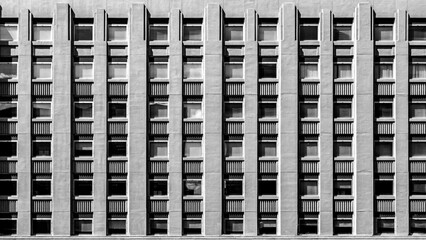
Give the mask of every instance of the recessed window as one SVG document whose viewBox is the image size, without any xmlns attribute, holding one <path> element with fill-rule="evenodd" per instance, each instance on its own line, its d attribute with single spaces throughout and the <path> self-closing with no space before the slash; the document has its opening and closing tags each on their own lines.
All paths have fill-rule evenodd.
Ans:
<svg viewBox="0 0 426 240">
<path fill-rule="evenodd" d="M 339 101 L 334 103 L 334 118 L 351 118 L 352 116 L 352 103 L 348 101 L 344 102 L 345 101 Z"/>
<path fill-rule="evenodd" d="M 188 196 L 189 195 L 201 195 L 202 193 L 202 179 L 201 181 L 202 176 L 200 175 L 186 175 L 183 180 L 183 184 L 184 190 L 183 188 L 184 195 Z"/>
<path fill-rule="evenodd" d="M 93 192 L 93 186 L 92 179 L 79 179 L 81 178 L 77 176 L 77 179 L 75 179 L 74 186 L 74 192 L 75 196 L 91 196 Z"/>
<path fill-rule="evenodd" d="M 417 213 L 412 213 L 410 219 L 410 233 L 413 234 L 426 234 L 426 213 L 420 212 L 415 212 Z"/>
<path fill-rule="evenodd" d="M 241 220 L 233 219 L 226 219 L 225 222 L 225 234 L 243 234 L 244 224 L 242 218 Z"/>
<path fill-rule="evenodd" d="M 275 218 L 268 217 L 266 218 L 261 218 L 259 221 L 259 234 L 262 235 L 276 235 L 277 233 L 277 221 L 275 216 L 274 216 Z"/>
<path fill-rule="evenodd" d="M 343 79 L 352 78 L 352 58 L 348 58 L 340 57 L 339 58 L 335 58 L 335 78 L 339 79 Z"/>
<path fill-rule="evenodd" d="M 91 56 L 87 57 L 74 57 L 74 78 L 77 79 L 93 79 L 93 57 L 89 57 Z"/>
<path fill-rule="evenodd" d="M 165 102 L 151 102 L 150 105 L 150 118 L 152 119 L 156 119 L 167 118 L 168 116 L 168 103 L 164 101 Z"/>
<path fill-rule="evenodd" d="M 51 234 L 51 220 L 49 215 L 49 217 L 45 216 L 41 216 L 38 218 L 33 218 L 32 223 L 32 232 L 34 235 L 41 234 Z"/>
<path fill-rule="evenodd" d="M 51 195 L 51 180 L 49 179 L 39 179 L 37 180 L 33 180 L 33 184 L 32 188 L 33 196 L 47 195 Z"/>
<path fill-rule="evenodd" d="M 375 19 L 375 23 L 376 22 L 374 27 L 375 33 L 375 40 L 378 41 L 392 41 L 393 39 L 393 33 L 394 19 Z"/>
<path fill-rule="evenodd" d="M 414 79 L 421 78 L 426 78 L 426 58 L 422 57 L 413 57 L 411 58 L 410 67 L 410 78 Z"/>
<path fill-rule="evenodd" d="M 300 41 L 313 40 L 318 40 L 318 24 L 319 20 L 317 19 L 301 19 L 299 29 L 299 37 Z"/>
<path fill-rule="evenodd" d="M 186 219 L 184 220 L 183 221 L 183 231 L 184 235 L 193 235 L 197 234 L 198 235 L 202 233 L 202 222 L 201 220 L 193 219 Z"/>
<path fill-rule="evenodd" d="M 426 195 L 426 174 L 412 174 L 410 180 L 410 195 Z"/>
<path fill-rule="evenodd" d="M 127 105 L 126 103 L 112 102 L 114 103 L 109 103 L 108 117 L 111 118 L 125 118 L 127 115 Z"/>
<path fill-rule="evenodd" d="M 242 103 L 232 102 L 226 102 L 225 105 L 225 118 L 242 118 L 243 116 L 243 105 Z"/>
<path fill-rule="evenodd" d="M 108 144 L 108 156 L 111 157 L 125 157 L 127 154 L 127 142 L 125 141 L 110 141 Z"/>
<path fill-rule="evenodd" d="M 33 142 L 33 155 L 31 156 L 36 157 L 44 157 L 51 156 L 51 142 L 49 141 L 45 142 Z"/>
<path fill-rule="evenodd" d="M 93 114 L 93 105 L 92 103 L 84 102 L 76 102 L 74 106 L 75 106 L 75 110 L 74 115 L 75 113 L 75 118 L 92 118 Z"/>
<path fill-rule="evenodd" d="M 17 156 L 17 142 L 15 141 L 0 141 L 0 149 L 2 149 L 0 152 L 0 157 L 13 157 Z"/>
<path fill-rule="evenodd" d="M 259 63 L 259 70 L 258 68 L 259 74 L 259 79 L 266 78 L 277 78 L 277 58 L 275 57 L 261 57 Z"/>
<path fill-rule="evenodd" d="M 92 220 L 86 219 L 79 219 L 74 221 L 74 234 L 79 235 L 84 235 L 82 234 L 88 235 L 92 234 Z"/>
<path fill-rule="evenodd" d="M 300 104 L 300 110 L 301 118 L 318 118 L 318 103 L 313 101 L 305 101 Z"/>
<path fill-rule="evenodd" d="M 201 41 L 202 39 L 202 19 L 197 19 L 193 18 L 195 19 L 184 19 L 183 34 L 183 40 L 186 41 Z"/>
<path fill-rule="evenodd" d="M 303 79 L 317 79 L 319 78 L 318 69 L 318 58 L 302 58 L 300 62 L 300 78 Z"/>
<path fill-rule="evenodd" d="M 318 234 L 318 214 L 313 214 L 315 213 L 311 214 L 301 214 L 300 218 L 299 219 L 299 233 L 302 234 Z"/>
<path fill-rule="evenodd" d="M 0 79 L 16 79 L 17 77 L 18 61 L 18 57 L 14 56 L 10 56 L 10 53 L 7 53 L 5 57 L 0 57 Z"/>
<path fill-rule="evenodd" d="M 393 195 L 394 193 L 394 176 L 391 174 L 380 174 L 376 176 L 375 181 L 375 185 L 374 187 L 376 196 L 385 195 Z"/>
<path fill-rule="evenodd" d="M 244 38 L 244 33 L 243 29 L 244 23 L 244 19 L 234 19 L 229 18 L 225 19 L 225 26 L 224 31 L 225 41 L 242 41 Z"/>
<path fill-rule="evenodd" d="M 376 58 L 375 69 L 375 74 L 377 79 L 386 79 L 393 78 L 393 58 L 386 57 Z"/>
<path fill-rule="evenodd" d="M 167 41 L 168 39 L 168 19 L 150 19 L 149 22 L 150 23 L 149 28 L 149 33 L 150 41 Z"/>
<path fill-rule="evenodd" d="M 33 37 L 33 41 L 52 41 L 52 20 L 50 19 L 34 19 L 33 22 L 33 33 L 32 31 Z"/>
<path fill-rule="evenodd" d="M 168 219 L 163 216 L 161 217 L 163 218 L 154 219 L 150 219 L 150 234 L 155 235 L 167 235 L 168 229 Z"/>
<path fill-rule="evenodd" d="M 226 57 L 225 60 L 225 78 L 228 79 L 242 79 L 244 75 L 243 68 L 243 57 Z"/>
<path fill-rule="evenodd" d="M 167 142 L 151 142 L 150 145 L 150 157 L 167 157 L 168 155 L 168 146 Z"/>
<path fill-rule="evenodd" d="M 0 118 L 16 118 L 17 116 L 17 103 L 15 102 L 0 102 Z"/>
<path fill-rule="evenodd" d="M 422 140 L 412 140 L 410 143 L 410 157 L 426 157 L 426 142 L 423 138 Z"/>
<path fill-rule="evenodd" d="M 318 175 L 304 175 L 301 177 L 300 184 L 300 195 L 318 195 Z"/>
<path fill-rule="evenodd" d="M 93 153 L 93 149 L 92 142 L 75 142 L 75 149 L 74 156 L 77 157 L 91 157 Z"/>
<path fill-rule="evenodd" d="M 202 145 L 201 141 L 185 141 L 184 144 L 184 157 L 202 157 Z"/>
<path fill-rule="evenodd" d="M 375 117 L 378 118 L 388 118 L 393 117 L 393 104 L 391 101 L 387 101 L 385 102 L 376 102 L 375 105 Z"/>
<path fill-rule="evenodd" d="M 149 69 L 149 73 L 150 79 L 167 79 L 168 77 L 168 58 L 166 57 L 152 57 L 154 58 L 150 58 Z"/>
<path fill-rule="evenodd" d="M 259 157 L 276 157 L 277 155 L 277 145 L 275 141 L 264 141 L 259 143 Z"/>
<path fill-rule="evenodd" d="M 108 79 L 120 79 L 127 78 L 127 57 L 109 57 L 108 60 Z"/>
<path fill-rule="evenodd" d="M 385 140 L 387 141 L 382 141 L 376 142 L 375 147 L 376 158 L 377 157 L 392 157 L 393 155 L 393 143 L 390 139 L 389 141 Z"/>
<path fill-rule="evenodd" d="M 350 175 L 346 175 L 340 174 L 342 175 L 336 175 L 334 181 L 334 194 L 335 196 L 344 195 L 352 195 L 352 176 Z"/>
<path fill-rule="evenodd" d="M 186 57 L 184 58 L 183 69 L 183 78 L 186 79 L 201 79 L 202 77 L 202 57 Z"/>
<path fill-rule="evenodd" d="M 300 157 L 318 157 L 318 140 L 316 139 L 308 139 L 310 140 L 306 140 L 300 143 Z"/>
<path fill-rule="evenodd" d="M 126 234 L 126 219 L 125 214 L 121 214 L 123 215 L 116 218 L 110 219 L 108 219 L 108 230 L 107 230 L 109 235 L 122 235 Z"/>
<path fill-rule="evenodd" d="M 32 78 L 35 79 L 51 79 L 52 77 L 52 58 L 50 57 L 33 57 L 33 74 Z"/>
<path fill-rule="evenodd" d="M 93 19 L 75 19 L 74 22 L 75 22 L 74 27 L 74 41 L 93 41 Z"/>
<path fill-rule="evenodd" d="M 17 180 L 16 182 L 17 176 L 15 175 L 1 175 L 2 179 L 0 181 L 0 189 L 2 189 L 0 193 L 0 195 L 5 196 L 16 196 L 17 194 Z"/>
<path fill-rule="evenodd" d="M 378 217 L 376 220 L 377 227 L 376 229 L 377 234 L 394 234 L 395 230 L 395 223 L 394 216 L 392 217 L 385 215 L 382 217 Z"/>
<path fill-rule="evenodd" d="M 352 223 L 352 214 L 350 213 L 343 213 L 345 214 L 340 213 L 339 214 L 335 214 L 334 221 L 334 234 L 338 235 L 341 234 L 352 234 L 352 228 L 353 230 Z"/>
<path fill-rule="evenodd" d="M 202 105 L 202 103 L 200 102 L 184 102 L 183 107 L 183 117 L 187 119 L 199 119 L 203 118 Z"/>
<path fill-rule="evenodd" d="M 4 19 L 4 22 L 0 24 L 0 41 L 18 41 L 18 26 L 17 19 Z"/>
<path fill-rule="evenodd" d="M 167 175 L 152 175 L 151 177 L 150 175 L 149 186 L 150 196 L 163 196 L 168 195 L 168 182 Z"/>
<path fill-rule="evenodd" d="M 243 155 L 243 148 L 242 141 L 234 141 L 232 142 L 225 142 L 225 157 L 242 157 Z"/>
<path fill-rule="evenodd" d="M 352 143 L 348 141 L 349 142 L 337 141 L 339 142 L 335 142 L 335 157 L 348 157 L 352 156 Z"/>
<path fill-rule="evenodd" d="M 224 190 L 225 196 L 239 195 L 243 195 L 243 176 L 239 174 L 235 174 L 237 175 L 227 175 L 225 176 L 224 185 Z"/>
<path fill-rule="evenodd" d="M 117 196 L 121 195 L 122 196 L 126 195 L 127 191 L 127 184 L 126 180 L 127 176 L 124 174 L 111 174 L 109 175 L 108 184 L 108 195 L 111 196 Z"/>
<path fill-rule="evenodd" d="M 258 183 L 258 195 L 261 196 L 267 195 L 271 195 L 275 196 L 277 193 L 277 179 L 276 175 L 266 175 L 264 174 L 260 176 Z"/>
<path fill-rule="evenodd" d="M 410 118 L 426 118 L 426 102 L 414 101 L 412 101 L 409 106 L 410 108 Z M 0 105 L 1 107 L 1 103 Z"/>
<path fill-rule="evenodd" d="M 276 118 L 277 116 L 277 106 L 276 102 L 262 102 L 260 103 L 259 104 L 259 118 Z"/>
<path fill-rule="evenodd" d="M 426 19 L 410 19 L 409 30 L 409 40 L 412 41 L 425 41 L 426 39 Z"/>
<path fill-rule="evenodd" d="M 12 214 L 9 219 L 5 217 L 2 219 L 0 219 L 0 235 L 5 236 L 9 235 L 13 235 L 17 233 L 17 219 Z"/>
<path fill-rule="evenodd" d="M 258 38 L 259 41 L 277 41 L 277 19 L 259 19 Z"/>
<path fill-rule="evenodd" d="M 352 24 L 353 20 L 351 19 L 336 18 L 335 20 L 334 18 L 334 31 L 333 33 L 334 37 L 334 41 L 348 40 L 352 40 Z"/>
<path fill-rule="evenodd" d="M 127 39 L 127 19 L 108 19 L 108 41 L 126 41 Z"/>
</svg>

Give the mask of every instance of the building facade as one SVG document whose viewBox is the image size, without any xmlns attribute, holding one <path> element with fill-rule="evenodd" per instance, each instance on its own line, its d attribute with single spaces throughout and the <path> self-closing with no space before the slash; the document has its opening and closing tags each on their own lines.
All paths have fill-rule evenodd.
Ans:
<svg viewBox="0 0 426 240">
<path fill-rule="evenodd" d="M 348 0 L 300 1 L 282 0 L 226 0 L 84 1 L 22 1 L 0 0 L 0 234 L 7 236 L 134 236 L 217 236 L 333 237 L 367 237 L 379 235 L 404 238 L 426 234 L 426 4 L 420 0 Z"/>
</svg>

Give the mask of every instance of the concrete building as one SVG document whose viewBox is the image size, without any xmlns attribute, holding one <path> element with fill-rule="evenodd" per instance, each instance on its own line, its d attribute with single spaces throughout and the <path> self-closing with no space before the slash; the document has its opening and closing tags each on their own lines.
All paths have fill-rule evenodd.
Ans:
<svg viewBox="0 0 426 240">
<path fill-rule="evenodd" d="M 426 234 L 426 2 L 421 0 L 204 0 L 112 0 L 36 1 L 0 0 L 0 234 L 16 236 L 87 236 L 136 237 L 157 235 L 178 237 L 188 235 L 217 237 L 244 236 L 307 237 L 368 237 L 378 235 L 403 238 Z"/>
</svg>

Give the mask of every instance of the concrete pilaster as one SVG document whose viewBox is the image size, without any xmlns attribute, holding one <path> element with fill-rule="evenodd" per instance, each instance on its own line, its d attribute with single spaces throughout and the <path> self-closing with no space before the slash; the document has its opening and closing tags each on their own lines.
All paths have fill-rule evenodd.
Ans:
<svg viewBox="0 0 426 240">
<path fill-rule="evenodd" d="M 53 72 L 53 89 L 53 98 L 55 99 L 52 103 L 53 132 L 52 141 L 52 163 L 53 167 L 52 184 L 52 193 L 53 197 L 52 208 L 52 235 L 70 235 L 71 225 L 70 226 L 71 194 L 71 175 L 71 122 L 70 113 L 72 112 L 71 105 L 71 60 L 70 21 L 70 8 L 68 4 L 64 3 L 57 3 L 54 12 L 54 24 Z"/>
<path fill-rule="evenodd" d="M 405 236 L 409 234 L 409 159 L 409 121 L 409 105 L 408 101 L 409 87 L 409 83 L 408 79 L 409 73 L 408 65 L 409 61 L 409 48 L 406 36 L 407 19 L 405 10 L 401 9 L 397 11 L 395 24 L 396 28 L 395 57 L 395 87 L 396 91 L 395 100 L 395 125 L 396 135 L 395 139 L 396 143 L 395 148 L 395 181 L 396 185 L 395 222 L 395 235 Z"/>
<path fill-rule="evenodd" d="M 130 190 L 128 194 L 129 198 L 128 207 L 132 210 L 128 212 L 129 225 L 129 235 L 146 235 L 147 223 L 147 160 L 148 156 L 147 151 L 147 11 L 144 4 L 135 3 L 131 5 L 129 27 L 130 32 L 129 47 L 129 84 L 128 111 L 129 127 L 128 144 L 129 148 L 128 173 L 128 185 Z"/>
<path fill-rule="evenodd" d="M 94 51 L 94 69 L 93 102 L 94 106 L 93 143 L 94 158 L 93 165 L 93 189 L 94 193 L 93 212 L 93 235 L 100 236 L 105 236 L 107 232 L 106 222 L 107 216 L 107 162 L 107 89 L 107 45 L 105 37 L 107 17 L 104 9 L 98 9 L 95 13 L 94 28 L 95 32 Z"/>
<path fill-rule="evenodd" d="M 27 71 L 32 68 L 31 53 L 31 36 L 29 33 L 29 29 L 31 29 L 31 15 L 28 9 L 24 9 L 20 11 L 19 18 L 19 46 L 18 65 L 19 63 L 18 74 L 19 81 L 17 91 L 19 95 L 18 108 L 18 117 L 19 119 L 17 124 L 18 142 L 18 149 L 17 174 L 18 172 L 17 193 L 18 198 L 17 207 L 18 216 L 17 225 L 17 235 L 27 236 L 31 234 L 31 116 L 31 71 Z"/>
<path fill-rule="evenodd" d="M 298 56 L 298 45 L 296 33 L 297 23 L 296 24 L 297 12 L 294 3 L 284 3 L 281 7 L 280 12 L 282 37 L 279 48 L 280 60 L 280 70 L 279 81 L 280 85 L 279 96 L 280 105 L 279 118 L 279 136 L 280 156 L 279 165 L 280 187 L 279 194 L 280 198 L 279 217 L 280 218 L 278 231 L 282 235 L 297 235 L 298 215 L 298 151 L 298 73 Z"/>
<path fill-rule="evenodd" d="M 322 31 L 321 37 L 320 58 L 320 97 L 319 101 L 320 111 L 320 152 L 320 189 L 319 194 L 320 192 L 319 234 L 327 236 L 333 234 L 333 42 L 331 41 L 333 37 L 333 31 L 331 11 L 328 9 L 323 9 L 321 13 L 321 26 L 320 30 Z"/>
<path fill-rule="evenodd" d="M 204 163 L 205 180 L 204 187 L 205 199 L 204 203 L 205 217 L 205 235 L 210 236 L 216 236 L 221 235 L 222 231 L 222 160 L 223 156 L 222 151 L 223 144 L 222 133 L 222 112 L 223 107 L 222 102 L 223 83 L 222 76 L 222 42 L 220 38 L 221 20 L 221 7 L 217 4 L 208 4 L 205 10 L 205 27 L 204 36 L 205 42 L 204 49 L 205 101 L 205 107 L 204 118 L 205 122 L 204 126 L 205 138 L 204 150 L 205 156 Z"/>
<path fill-rule="evenodd" d="M 183 148 L 182 139 L 182 98 L 183 94 L 182 71 L 182 43 L 180 35 L 180 25 L 182 16 L 180 10 L 176 9 L 172 9 L 170 16 L 170 50 L 169 73 L 170 78 L 169 103 L 169 140 L 170 144 L 169 155 L 169 181 L 170 185 L 169 214 L 169 235 L 182 235 L 182 152 Z"/>
<path fill-rule="evenodd" d="M 356 196 L 355 203 L 355 233 L 361 235 L 372 235 L 374 231 L 374 223 L 373 219 L 374 215 L 373 170 L 374 172 L 374 133 L 373 129 L 374 119 L 373 105 L 374 99 L 374 76 L 373 72 L 374 62 L 374 57 L 372 35 L 372 10 L 369 3 L 359 3 L 356 9 L 355 22 L 356 31 L 355 36 L 355 89 L 355 136 L 355 170 L 356 176 L 354 180 L 356 182 L 355 187 Z"/>
<path fill-rule="evenodd" d="M 257 216 L 258 188 L 257 168 L 258 164 L 258 126 L 258 100 L 257 96 L 258 90 L 258 44 L 254 34 L 252 35 L 246 35 L 245 55 L 245 69 L 244 98 L 244 125 L 245 123 L 244 142 L 245 169 L 244 176 L 245 182 L 244 186 L 245 200 L 244 226 L 246 236 L 256 236 L 258 232 Z M 257 13 L 252 9 L 250 9 L 245 12 L 246 25 L 245 25 L 248 32 L 256 32 L 257 26 Z"/>
</svg>

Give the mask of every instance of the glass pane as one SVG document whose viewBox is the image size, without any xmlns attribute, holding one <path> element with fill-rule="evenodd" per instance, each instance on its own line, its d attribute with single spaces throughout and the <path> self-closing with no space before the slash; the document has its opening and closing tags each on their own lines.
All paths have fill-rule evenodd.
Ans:
<svg viewBox="0 0 426 240">
<path fill-rule="evenodd" d="M 275 26 L 259 26 L 259 37 L 258 35 L 259 41 L 276 41 L 277 39 L 277 27 Z"/>
<path fill-rule="evenodd" d="M 426 181 L 412 181 L 414 180 L 410 181 L 411 189 L 411 194 L 416 195 L 425 195 L 426 193 Z"/>
<path fill-rule="evenodd" d="M 410 117 L 413 118 L 417 118 L 415 117 L 422 118 L 426 117 L 426 103 L 411 103 L 410 106 Z"/>
<path fill-rule="evenodd" d="M 51 41 L 52 39 L 52 35 L 51 26 L 33 26 L 33 40 L 36 41 Z"/>
<path fill-rule="evenodd" d="M 50 117 L 51 117 L 51 104 L 49 103 L 33 103 L 33 118 Z"/>
<path fill-rule="evenodd" d="M 243 182 L 241 181 L 236 181 L 226 180 L 225 183 L 225 195 L 229 196 L 232 195 L 242 195 L 243 193 Z"/>
<path fill-rule="evenodd" d="M 0 235 L 9 235 L 16 234 L 17 232 L 17 220 L 1 219 L 0 220 Z"/>
<path fill-rule="evenodd" d="M 276 142 L 262 142 L 260 143 L 260 147 L 259 156 L 262 157 L 273 157 L 277 156 Z"/>
<path fill-rule="evenodd" d="M 109 196 L 114 195 L 126 195 L 127 189 L 126 181 L 108 181 L 108 194 Z"/>
<path fill-rule="evenodd" d="M 184 195 L 201 195 L 202 188 L 202 184 L 200 180 L 186 180 L 184 183 Z"/>
<path fill-rule="evenodd" d="M 352 75 L 351 64 L 337 64 L 337 78 L 352 78 Z"/>
<path fill-rule="evenodd" d="M 51 232 L 51 220 L 33 220 L 32 228 L 33 230 L 33 234 L 50 234 Z"/>
<path fill-rule="evenodd" d="M 41 78 L 51 78 L 51 73 L 52 75 L 51 68 L 51 64 L 33 64 L 33 77 L 34 79 Z"/>
<path fill-rule="evenodd" d="M 75 145 L 75 157 L 81 157 L 92 156 L 92 143 L 90 142 L 76 142 Z"/>
<path fill-rule="evenodd" d="M 200 103 L 184 103 L 184 118 L 201 118 L 203 117 L 202 108 L 202 104 Z"/>
<path fill-rule="evenodd" d="M 108 149 L 109 157 L 120 156 L 126 156 L 127 154 L 127 143 L 125 142 L 109 142 L 108 147 Z"/>
<path fill-rule="evenodd" d="M 243 78 L 243 65 L 241 64 L 225 64 L 225 78 Z"/>
<path fill-rule="evenodd" d="M 90 103 L 75 103 L 75 118 L 91 118 L 92 116 L 92 104 Z"/>
<path fill-rule="evenodd" d="M 202 78 L 202 69 L 201 64 L 188 63 L 184 63 L 184 78 L 187 79 L 198 79 Z"/>
<path fill-rule="evenodd" d="M 111 235 L 118 234 L 126 234 L 126 220 L 109 220 L 108 223 L 108 234 L 113 234 Z"/>
<path fill-rule="evenodd" d="M 168 39 L 168 26 L 150 26 L 150 40 L 153 41 L 167 41 Z"/>
<path fill-rule="evenodd" d="M 17 26 L 7 26 L 3 24 L 0 24 L 0 40 L 3 41 L 17 41 L 18 39 L 18 31 Z"/>
<path fill-rule="evenodd" d="M 352 117 L 351 103 L 336 103 L 334 107 L 335 118 L 348 118 Z"/>
<path fill-rule="evenodd" d="M 410 155 L 411 157 L 415 157 L 426 156 L 426 142 L 411 142 L 410 149 Z"/>
<path fill-rule="evenodd" d="M 228 41 L 239 41 L 243 40 L 243 26 L 225 26 L 225 40 Z"/>
<path fill-rule="evenodd" d="M 352 33 L 351 26 L 335 26 L 334 29 L 334 40 L 351 40 L 352 38 Z"/>
<path fill-rule="evenodd" d="M 276 225 L 276 220 L 260 220 L 259 225 L 259 234 L 274 234 L 275 236 L 277 229 L 276 231 L 277 223 Z"/>
<path fill-rule="evenodd" d="M 75 223 L 75 233 L 78 234 L 91 234 L 92 232 L 92 220 L 76 220 Z"/>
<path fill-rule="evenodd" d="M 17 181 L 0 181 L 0 183 L 1 195 L 6 196 L 13 196 L 17 194 Z"/>
<path fill-rule="evenodd" d="M 316 181 L 302 181 L 301 186 L 302 195 L 318 195 L 318 182 Z"/>
<path fill-rule="evenodd" d="M 379 157 L 389 157 L 393 156 L 393 146 L 392 142 L 380 142 L 376 143 L 375 152 L 376 150 L 376 156 Z"/>
<path fill-rule="evenodd" d="M 376 118 L 393 117 L 393 104 L 391 103 L 376 103 L 376 111 L 375 109 L 376 114 Z"/>
<path fill-rule="evenodd" d="M 167 229 L 168 223 L 167 225 L 167 220 L 152 220 L 150 221 L 151 223 L 150 230 L 150 234 L 167 234 Z"/>
<path fill-rule="evenodd" d="M 108 29 L 108 40 L 111 41 L 123 41 L 127 40 L 127 27 L 125 26 L 112 26 L 110 25 Z"/>
<path fill-rule="evenodd" d="M 126 117 L 126 103 L 110 103 L 109 106 L 109 118 L 115 118 L 122 117 Z"/>
<path fill-rule="evenodd" d="M 17 78 L 17 63 L 1 63 L 0 66 L 0 79 L 6 79 Z"/>
<path fill-rule="evenodd" d="M 351 190 L 352 188 L 351 181 L 345 181 L 339 180 L 335 182 L 335 186 L 334 193 L 336 195 L 350 195 L 352 194 Z"/>
<path fill-rule="evenodd" d="M 426 78 L 426 64 L 411 64 L 411 78 Z"/>
<path fill-rule="evenodd" d="M 226 234 L 243 234 L 243 228 L 244 228 L 243 224 L 243 220 L 227 220 L 226 223 Z"/>
<path fill-rule="evenodd" d="M 202 225 L 201 224 L 201 220 L 184 220 L 183 225 L 184 230 L 184 234 L 201 234 Z"/>
<path fill-rule="evenodd" d="M 184 148 L 184 157 L 201 157 L 202 155 L 202 146 L 201 142 L 186 142 Z"/>
<path fill-rule="evenodd" d="M 17 117 L 17 103 L 0 102 L 0 118 L 12 118 Z"/>
<path fill-rule="evenodd" d="M 301 67 L 300 71 L 301 79 L 310 78 L 318 78 L 318 65 L 316 64 L 302 64 Z"/>
<path fill-rule="evenodd" d="M 376 180 L 375 183 L 375 194 L 378 195 L 393 195 L 393 181 L 391 180 Z"/>
<path fill-rule="evenodd" d="M 50 142 L 34 142 L 33 145 L 33 157 L 48 156 L 52 155 L 51 154 L 51 146 Z"/>
<path fill-rule="evenodd" d="M 87 195 L 92 195 L 92 182 L 90 181 L 75 181 L 75 194 L 76 196 Z"/>
<path fill-rule="evenodd" d="M 276 185 L 276 181 L 264 181 L 260 180 L 258 185 L 259 195 L 276 195 L 276 189 L 277 189 Z"/>
<path fill-rule="evenodd" d="M 242 142 L 227 142 L 225 145 L 225 156 L 228 157 L 240 157 L 243 155 L 242 150 Z"/>
<path fill-rule="evenodd" d="M 317 118 L 318 116 L 318 107 L 317 103 L 302 103 L 301 106 L 301 118 Z"/>
<path fill-rule="evenodd" d="M 276 118 L 277 114 L 276 107 L 276 103 L 260 103 L 259 110 L 259 118 Z"/>
<path fill-rule="evenodd" d="M 150 153 L 150 157 L 167 157 L 168 155 L 168 147 L 166 142 L 153 142 L 155 143 L 151 143 Z"/>
<path fill-rule="evenodd" d="M 51 193 L 51 182 L 49 181 L 33 181 L 33 195 L 50 195 Z"/>
<path fill-rule="evenodd" d="M 109 64 L 108 67 L 108 78 L 127 78 L 127 65 L 125 64 Z"/>
<path fill-rule="evenodd" d="M 17 142 L 0 142 L 0 149 L 1 149 L 0 153 L 0 157 L 12 157 L 17 156 Z"/>
<path fill-rule="evenodd" d="M 301 41 L 308 40 L 318 40 L 318 26 L 300 26 L 300 39 Z"/>
<path fill-rule="evenodd" d="M 157 78 L 161 79 L 168 78 L 168 65 L 166 64 L 151 64 L 150 67 L 150 78 L 153 79 Z"/>
<path fill-rule="evenodd" d="M 344 156 L 352 156 L 352 146 L 351 142 L 337 142 L 335 145 L 335 157 Z"/>
<path fill-rule="evenodd" d="M 226 103 L 225 106 L 225 117 L 228 118 L 242 118 L 243 116 L 242 111 L 243 111 L 242 107 L 242 103 Z"/>
<path fill-rule="evenodd" d="M 201 41 L 202 32 L 201 31 L 201 26 L 191 26 L 185 25 L 184 28 L 184 40 L 195 41 Z"/>
<path fill-rule="evenodd" d="M 167 195 L 168 193 L 167 181 L 150 181 L 150 196 L 161 195 Z"/>
<path fill-rule="evenodd" d="M 409 39 L 411 40 L 418 41 L 422 41 L 426 40 L 426 26 L 409 26 Z"/>
<path fill-rule="evenodd" d="M 393 65 L 391 64 L 380 64 L 376 66 L 376 75 L 378 79 L 385 78 L 393 78 Z"/>
<path fill-rule="evenodd" d="M 318 143 L 316 142 L 305 142 L 301 144 L 301 157 L 318 156 Z"/>
<path fill-rule="evenodd" d="M 150 106 L 150 118 L 154 119 L 157 118 L 167 118 L 168 116 L 168 107 L 167 103 L 152 103 Z"/>
<path fill-rule="evenodd" d="M 77 41 L 92 41 L 93 39 L 93 26 L 88 25 L 86 26 L 82 26 L 76 25 L 75 27 L 74 40 Z"/>
<path fill-rule="evenodd" d="M 275 64 L 259 64 L 259 78 L 276 78 L 277 76 L 277 65 Z"/>
<path fill-rule="evenodd" d="M 376 41 L 387 40 L 393 40 L 393 26 L 375 26 L 375 39 Z"/>
<path fill-rule="evenodd" d="M 93 78 L 93 65 L 91 64 L 77 64 L 77 62 L 74 66 L 74 75 L 75 79 L 86 78 Z"/>
</svg>

